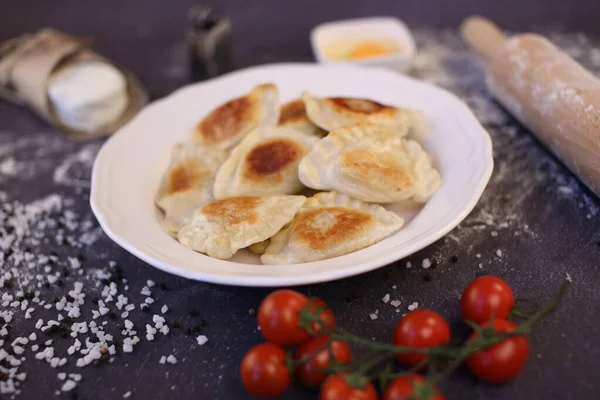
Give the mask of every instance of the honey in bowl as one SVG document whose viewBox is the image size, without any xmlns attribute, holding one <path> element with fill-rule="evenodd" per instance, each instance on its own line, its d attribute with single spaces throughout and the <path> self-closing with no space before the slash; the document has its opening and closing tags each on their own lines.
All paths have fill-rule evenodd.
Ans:
<svg viewBox="0 0 600 400">
<path fill-rule="evenodd" d="M 323 50 L 327 58 L 340 61 L 347 60 L 363 60 L 396 54 L 402 50 L 400 45 L 394 41 L 386 39 L 372 39 L 368 40 L 360 40 L 350 41 L 346 40 L 332 43 Z"/>
</svg>

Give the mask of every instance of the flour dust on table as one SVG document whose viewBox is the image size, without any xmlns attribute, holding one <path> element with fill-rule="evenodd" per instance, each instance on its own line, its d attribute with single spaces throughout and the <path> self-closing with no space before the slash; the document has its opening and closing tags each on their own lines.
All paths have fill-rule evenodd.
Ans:
<svg viewBox="0 0 600 400">
<path fill-rule="evenodd" d="M 167 298 L 167 286 L 143 278 L 133 279 L 137 270 L 120 266 L 121 260 L 134 262 L 124 251 L 116 248 L 101 231 L 88 206 L 88 190 L 93 159 L 100 146 L 99 142 L 80 144 L 66 140 L 57 133 L 44 131 L 26 134 L 17 129 L 0 133 L 0 398 L 17 398 L 29 382 L 39 385 L 46 369 L 54 371 L 55 381 L 43 381 L 49 393 L 74 392 L 88 384 L 95 392 L 110 393 L 111 387 L 97 387 L 98 368 L 130 363 L 139 352 L 144 352 L 145 362 L 168 369 L 203 355 L 199 347 L 219 340 L 206 334 L 207 324 L 195 310 L 181 321 L 171 317 L 191 296 L 190 292 L 178 293 L 168 305 L 160 298 Z M 473 56 L 454 33 L 417 30 L 416 37 L 420 51 L 415 61 L 414 76 L 451 89 L 467 102 L 493 136 L 496 168 L 487 190 L 475 210 L 432 251 L 423 250 L 398 264 L 407 267 L 406 274 L 421 273 L 449 260 L 452 268 L 477 268 L 494 263 L 503 263 L 510 255 L 506 249 L 491 245 L 489 253 L 479 254 L 482 241 L 499 242 L 508 235 L 522 241 L 535 240 L 541 232 L 519 205 L 541 192 L 561 206 L 572 208 L 584 220 L 595 220 L 600 212 L 598 205 L 574 178 L 536 146 L 532 137 L 518 127 L 488 95 L 483 85 L 483 76 Z M 406 298 L 391 284 L 376 295 L 378 303 L 363 318 L 379 325 L 407 310 L 429 306 L 423 298 Z M 552 39 L 596 73 L 600 73 L 600 52 L 589 49 L 594 43 L 584 35 L 553 35 Z M 143 381 L 130 381 L 130 387 L 114 396 L 127 398 L 142 390 Z M 156 351 L 154 345 L 159 338 L 171 348 L 185 351 Z M 465 253 L 469 261 L 456 264 L 454 254 Z M 203 291 L 205 285 L 197 283 L 194 290 Z M 349 290 L 344 280 L 338 291 Z M 230 310 L 237 314 L 248 313 L 244 310 Z"/>
</svg>

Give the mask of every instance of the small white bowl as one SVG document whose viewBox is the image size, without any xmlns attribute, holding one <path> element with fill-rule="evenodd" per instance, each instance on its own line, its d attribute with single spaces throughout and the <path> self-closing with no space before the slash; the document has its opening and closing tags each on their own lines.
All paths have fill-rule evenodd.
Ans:
<svg viewBox="0 0 600 400">
<path fill-rule="evenodd" d="M 400 72 L 407 72 L 411 65 L 412 60 L 416 52 L 416 48 L 413 36 L 407 26 L 397 18 L 389 17 L 370 17 L 337 21 L 320 24 L 311 30 L 311 43 L 314 55 L 319 63 L 339 63 L 381 67 L 387 68 Z M 333 59 L 327 56 L 326 51 L 328 47 L 344 42 L 350 43 L 359 41 L 380 40 L 382 39 L 388 40 L 397 44 L 400 48 L 399 52 L 387 55 L 351 60 L 345 60 Z"/>
</svg>

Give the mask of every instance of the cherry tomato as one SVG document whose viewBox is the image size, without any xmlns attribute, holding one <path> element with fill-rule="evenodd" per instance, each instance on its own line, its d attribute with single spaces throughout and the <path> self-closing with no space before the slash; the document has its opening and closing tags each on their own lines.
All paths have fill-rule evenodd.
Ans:
<svg viewBox="0 0 600 400">
<path fill-rule="evenodd" d="M 435 386 L 432 388 L 429 396 L 425 393 L 425 389 L 417 388 L 415 389 L 415 385 L 420 386 L 426 382 L 425 378 L 417 374 L 411 373 L 397 378 L 387 385 L 383 395 L 383 400 L 420 400 L 424 399 L 433 400 L 445 400 L 445 397 L 441 394 L 439 389 Z"/>
<path fill-rule="evenodd" d="M 350 347 L 346 342 L 338 340 L 331 341 L 330 337 L 324 336 L 316 337 L 301 345 L 296 351 L 294 357 L 296 361 L 306 357 L 310 357 L 308 361 L 298 366 L 296 370 L 296 374 L 303 383 L 310 387 L 317 388 L 327 378 L 328 374 L 320 371 L 326 369 L 330 364 L 330 349 L 334 357 L 338 363 L 350 363 L 352 358 Z"/>
<path fill-rule="evenodd" d="M 312 323 L 311 326 L 314 332 L 320 332 L 324 329 L 330 331 L 334 329 L 336 324 L 335 316 L 333 312 L 327 305 L 324 301 L 320 299 L 312 296 L 309 300 L 309 310 L 314 312 L 319 309 L 323 309 L 320 314 L 320 316 L 322 323 Z"/>
<path fill-rule="evenodd" d="M 378 395 L 373 385 L 367 381 L 361 387 L 360 385 L 354 386 L 349 383 L 347 379 L 351 379 L 356 378 L 340 374 L 335 374 L 326 379 L 320 388 L 319 400 L 378 400 Z"/>
<path fill-rule="evenodd" d="M 251 348 L 244 357 L 241 363 L 240 370 L 241 379 L 244 386 L 250 393 L 256 396 L 266 398 L 275 397 L 281 395 L 289 386 L 291 382 L 291 377 L 286 365 L 286 352 L 282 347 L 269 343 L 262 343 Z"/>
<path fill-rule="evenodd" d="M 300 326 L 300 311 L 306 307 L 310 310 L 324 309 L 319 313 L 322 323 L 316 322 L 311 323 L 312 332 L 320 332 L 324 329 L 332 330 L 335 326 L 335 317 L 333 311 L 327 307 L 326 303 L 320 299 L 316 298 L 309 298 L 298 292 L 291 290 L 277 290 L 268 295 L 261 304 L 258 310 L 258 323 L 264 337 L 270 342 L 284 346 L 300 344 L 306 341 L 311 337 L 310 333 Z"/>
<path fill-rule="evenodd" d="M 491 318 L 506 319 L 515 303 L 514 295 L 509 285 L 503 280 L 497 277 L 488 275 L 479 277 L 470 282 L 464 290 L 461 299 L 461 313 L 464 319 L 479 324 L 490 321 Z"/>
<path fill-rule="evenodd" d="M 421 309 L 410 312 L 398 322 L 394 332 L 393 344 L 418 348 L 427 348 L 449 343 L 450 339 L 450 329 L 448 324 L 442 316 L 433 311 L 425 309 Z M 423 354 L 414 353 L 396 354 L 397 361 L 407 367 L 411 368 L 422 362 L 427 356 Z"/>
<path fill-rule="evenodd" d="M 298 344 L 307 340 L 310 336 L 308 332 L 299 326 L 300 318 L 299 313 L 308 303 L 308 298 L 302 294 L 291 290 L 278 290 L 269 294 L 263 301 L 259 307 L 258 312 L 258 323 L 263 335 L 269 342 L 284 346 Z"/>
<path fill-rule="evenodd" d="M 471 372 L 479 379 L 488 383 L 504 383 L 511 380 L 519 373 L 526 363 L 529 353 L 529 339 L 525 336 L 512 336 L 495 345 L 474 354 L 467 359 L 466 363 Z M 493 322 L 493 328 L 499 332 L 509 332 L 517 328 L 517 325 L 510 321 L 496 318 Z M 478 337 L 476 331 L 470 338 Z M 482 325 L 484 328 L 488 326 L 489 322 Z"/>
</svg>

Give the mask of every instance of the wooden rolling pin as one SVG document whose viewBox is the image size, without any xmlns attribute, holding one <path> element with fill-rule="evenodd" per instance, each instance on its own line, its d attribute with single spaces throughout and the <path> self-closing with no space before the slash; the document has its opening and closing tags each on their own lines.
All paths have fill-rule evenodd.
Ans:
<svg viewBox="0 0 600 400">
<path fill-rule="evenodd" d="M 492 22 L 480 17 L 468 17 L 459 29 L 465 41 L 487 61 L 487 87 L 503 106 L 525 125 L 600 198 L 600 79 L 587 70 L 542 36 L 530 33 L 517 35 L 507 38 Z"/>
</svg>

